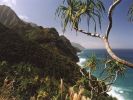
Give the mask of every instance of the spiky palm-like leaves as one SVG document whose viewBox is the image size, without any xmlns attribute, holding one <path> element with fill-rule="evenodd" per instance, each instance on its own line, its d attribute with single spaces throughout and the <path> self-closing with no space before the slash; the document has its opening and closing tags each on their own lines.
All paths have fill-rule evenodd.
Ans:
<svg viewBox="0 0 133 100">
<path fill-rule="evenodd" d="M 97 60 L 95 55 L 93 53 L 92 56 L 88 59 L 87 60 L 84 65 L 85 68 L 89 68 L 91 71 L 95 71 L 96 69 L 96 67 L 97 63 L 96 65 Z"/>
<path fill-rule="evenodd" d="M 107 66 L 106 71 L 111 74 L 116 73 L 116 71 L 118 75 L 123 76 L 125 72 L 126 67 L 124 67 L 126 66 L 114 60 L 110 60 L 107 62 Z"/>
<path fill-rule="evenodd" d="M 96 19 L 97 21 L 98 19 L 99 23 L 101 29 L 101 18 L 104 11 L 105 13 L 105 9 L 102 2 L 99 0 L 63 0 L 65 1 L 63 5 L 59 6 L 56 12 L 58 15 L 59 16 L 61 17 L 63 25 L 63 29 L 65 32 L 66 27 L 68 24 L 72 25 L 72 28 L 77 29 L 78 29 L 80 21 L 81 21 L 81 17 L 85 17 L 88 22 L 88 26 L 90 24 L 90 20 L 92 20 L 94 22 L 95 26 L 94 28 L 96 32 L 96 23 L 97 25 L 96 21 L 97 23 Z"/>
<path fill-rule="evenodd" d="M 104 78 L 106 79 L 102 79 L 104 80 L 102 81 L 109 82 L 109 84 L 113 84 L 116 80 L 118 76 L 122 76 L 121 77 L 125 75 L 126 68 L 125 65 L 122 64 L 112 59 L 108 59 L 107 61 L 106 59 L 105 66 L 105 67 L 101 74 L 101 77 L 105 72 L 105 76 L 106 75 L 108 76 Z"/>
</svg>

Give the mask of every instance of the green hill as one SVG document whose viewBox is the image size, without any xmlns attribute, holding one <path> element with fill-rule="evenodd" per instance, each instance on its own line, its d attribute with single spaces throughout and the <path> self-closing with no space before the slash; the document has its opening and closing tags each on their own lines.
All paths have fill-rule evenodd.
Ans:
<svg viewBox="0 0 133 100">
<path fill-rule="evenodd" d="M 80 67 L 75 63 L 79 60 L 76 54 L 77 50 L 72 46 L 70 42 L 67 38 L 63 36 L 59 36 L 59 35 L 55 28 L 44 28 L 40 26 L 33 26 L 29 23 L 25 23 L 20 19 L 19 18 L 12 9 L 6 6 L 2 5 L 0 5 L 0 59 L 0 99 L 5 100 L 14 100 L 13 97 L 17 100 L 29 100 L 33 97 L 37 100 L 61 100 L 61 99 L 63 95 L 64 100 L 67 95 L 68 97 L 69 90 L 72 85 L 74 89 L 74 91 L 79 92 L 78 91 L 82 85 L 83 85 L 87 86 L 84 88 L 88 89 L 90 88 L 88 85 L 88 81 L 84 80 L 85 78 L 86 77 L 82 77 L 80 71 Z M 90 91 L 86 90 L 85 95 L 90 95 Z M 106 99 L 107 95 L 107 94 L 106 93 L 101 97 Z M 99 86 L 99 90 L 102 91 L 103 87 Z M 95 81 L 97 79 L 93 77 Z M 104 84 L 104 90 L 106 88 Z"/>
</svg>

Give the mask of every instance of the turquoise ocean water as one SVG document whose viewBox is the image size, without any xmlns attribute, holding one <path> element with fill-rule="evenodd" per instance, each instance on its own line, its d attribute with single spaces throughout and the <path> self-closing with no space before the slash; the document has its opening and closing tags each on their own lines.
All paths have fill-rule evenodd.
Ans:
<svg viewBox="0 0 133 100">
<path fill-rule="evenodd" d="M 112 91 L 108 92 L 108 94 L 118 98 L 118 100 L 133 100 L 133 69 L 129 68 L 127 68 L 125 74 L 125 76 L 123 77 L 118 77 L 118 78 L 115 83 L 116 84 L 112 85 L 111 90 Z M 78 57 L 79 55 L 80 60 L 78 64 L 82 66 L 82 65 L 89 56 L 91 56 L 92 53 L 95 53 L 96 57 L 100 59 L 106 58 L 108 55 L 106 51 L 107 50 L 101 49 L 91 50 L 87 49 L 85 50 L 81 51 L 83 52 L 78 53 Z M 114 52 L 119 56 L 124 59 L 129 60 L 127 61 L 133 62 L 133 50 L 129 50 L 115 49 Z M 97 71 L 96 73 L 94 73 L 96 76 L 99 75 Z"/>
</svg>

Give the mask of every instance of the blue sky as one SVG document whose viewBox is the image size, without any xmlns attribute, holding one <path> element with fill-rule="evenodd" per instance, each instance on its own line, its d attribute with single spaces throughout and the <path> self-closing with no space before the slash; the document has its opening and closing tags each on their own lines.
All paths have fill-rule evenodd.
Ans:
<svg viewBox="0 0 133 100">
<path fill-rule="evenodd" d="M 96 38 L 89 37 L 80 33 L 77 33 L 77 36 L 75 31 L 71 31 L 71 29 L 67 27 L 67 31 L 63 34 L 60 20 L 56 17 L 55 18 L 55 13 L 56 9 L 62 2 L 62 0 L 0 0 L 0 4 L 4 4 L 9 6 L 13 9 L 14 9 L 18 16 L 22 19 L 26 20 L 26 21 L 35 23 L 44 27 L 55 27 L 60 34 L 63 35 L 64 35 L 73 42 L 79 43 L 80 44 L 87 48 L 104 48 L 102 41 Z M 121 4 L 118 6 L 113 14 L 113 27 L 111 31 L 109 40 L 112 47 L 115 48 L 127 48 L 125 49 L 132 48 L 133 50 L 133 23 L 130 23 L 128 20 L 127 13 L 129 6 L 130 5 L 131 5 L 132 0 L 122 0 Z M 103 33 L 105 33 L 108 22 L 107 18 L 105 15 L 103 21 L 102 25 L 102 29 L 100 32 L 98 29 L 98 32 Z M 111 3 L 114 0 L 103 0 L 108 8 Z M 90 32 L 93 26 L 94 25 L 91 25 L 90 30 Z M 86 24 L 83 24 L 83 27 L 86 27 Z"/>
</svg>

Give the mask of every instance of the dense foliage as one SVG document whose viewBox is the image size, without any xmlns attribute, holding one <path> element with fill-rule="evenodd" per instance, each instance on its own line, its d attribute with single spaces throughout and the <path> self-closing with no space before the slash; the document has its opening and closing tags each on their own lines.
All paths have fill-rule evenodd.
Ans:
<svg viewBox="0 0 133 100">
<path fill-rule="evenodd" d="M 9 27 L 11 25 L 7 25 L 13 21 L 7 20 L 10 22 L 5 24 L 8 26 L 4 26 L 2 22 L 7 22 L 2 20 L 0 24 L 0 99 L 9 100 L 48 100 L 78 100 L 82 99 L 101 100 L 117 100 L 109 96 L 108 96 L 106 92 L 108 88 L 103 80 L 99 80 L 95 77 L 91 73 L 97 69 L 96 57 L 92 56 L 92 57 L 88 59 L 83 69 L 82 69 L 75 63 L 78 61 L 78 57 L 76 55 L 76 51 L 74 47 L 72 47 L 71 43 L 63 36 L 59 36 L 58 32 L 53 28 L 45 28 L 37 26 L 33 26 L 29 23 L 24 23 L 20 25 Z M 124 69 L 122 65 L 119 68 L 119 63 L 113 62 L 115 61 L 111 61 L 107 63 L 108 66 L 112 65 L 115 70 L 107 69 L 111 67 L 107 67 L 105 70 L 115 73 L 117 71 L 119 75 L 119 72 Z M 90 70 L 88 73 L 85 68 L 89 68 Z M 12 11 L 9 7 L 7 11 Z M 8 17 L 6 14 L 3 16 Z M 0 10 L 3 11 L 1 7 Z M 15 20 L 20 20 L 19 18 Z M 11 15 L 15 13 L 13 12 Z"/>
<path fill-rule="evenodd" d="M 86 77 L 88 76 L 81 77 L 75 84 L 76 85 L 71 85 L 61 79 L 61 81 L 54 78 L 54 76 L 47 76 L 43 75 L 42 77 L 41 73 L 44 71 L 41 69 L 36 67 L 31 65 L 32 64 L 27 64 L 23 63 L 17 64 L 11 66 L 8 62 L 4 61 L 0 62 L 0 82 L 1 80 L 0 87 L 1 87 L 0 92 L 0 98 L 5 98 L 10 100 L 14 98 L 15 98 L 15 100 L 38 100 L 79 100 L 79 98 L 86 98 L 91 96 L 90 86 L 88 84 L 90 80 Z M 106 93 L 102 94 L 99 94 L 95 93 L 92 100 L 116 100 L 115 98 L 109 97 Z M 102 89 L 99 84 L 95 77 L 91 78 L 93 79 L 92 83 L 94 86 L 98 86 L 99 93 L 101 93 Z M 102 83 L 105 87 L 106 89 L 106 86 Z M 78 95 L 77 96 L 77 97 L 74 96 Z M 78 99 L 73 99 L 76 98 Z"/>
<path fill-rule="evenodd" d="M 0 35 L 0 62 L 0 87 L 1 89 L 0 94 L 0 98 L 12 99 L 14 98 L 17 100 L 27 100 L 31 99 L 46 100 L 68 100 L 74 98 L 76 98 L 75 95 L 79 95 L 79 97 L 88 98 L 90 97 L 92 88 L 88 85 L 90 83 L 90 79 L 85 76 L 81 76 L 80 69 L 78 65 L 72 60 L 70 56 L 66 56 L 61 53 L 60 54 L 61 50 L 64 50 L 64 52 L 69 53 L 70 48 L 71 44 L 66 42 L 68 41 L 65 37 L 61 36 L 61 38 L 55 38 L 52 34 L 56 34 L 57 37 L 59 36 L 56 33 L 55 29 L 49 30 L 51 29 L 46 29 L 45 31 L 47 35 L 44 37 L 45 33 L 42 33 L 43 36 L 40 36 L 41 33 L 37 35 L 36 30 L 38 33 L 39 29 L 35 30 L 32 31 L 34 32 L 29 31 L 27 35 L 24 34 L 23 36 L 15 31 L 6 27 L 2 25 L 0 25 L 1 30 Z M 102 100 L 110 98 L 112 100 L 114 99 L 110 97 L 105 93 L 98 95 L 100 93 L 103 91 L 101 86 L 98 85 L 99 83 L 95 77 L 92 77 L 93 81 L 91 83 L 96 85 L 99 86 L 98 89 L 99 93 L 93 94 L 93 99 L 95 100 L 98 96 L 99 100 Z M 50 44 L 52 40 L 56 41 L 56 45 L 54 47 Z M 66 51 L 62 44 L 62 42 L 68 44 L 63 44 L 67 46 L 68 46 L 68 50 L 66 46 Z M 105 83 L 101 83 L 103 84 L 105 89 L 106 89 Z M 41 38 L 43 42 L 38 41 L 40 40 Z M 50 37 L 48 34 L 52 33 Z M 84 88 L 80 89 L 82 85 Z M 29 35 L 30 39 L 26 36 Z M 46 43 L 46 40 L 50 40 L 48 41 Z M 59 53 L 59 48 L 61 48 Z M 104 98 L 105 99 L 100 99 L 100 98 Z"/>
</svg>

